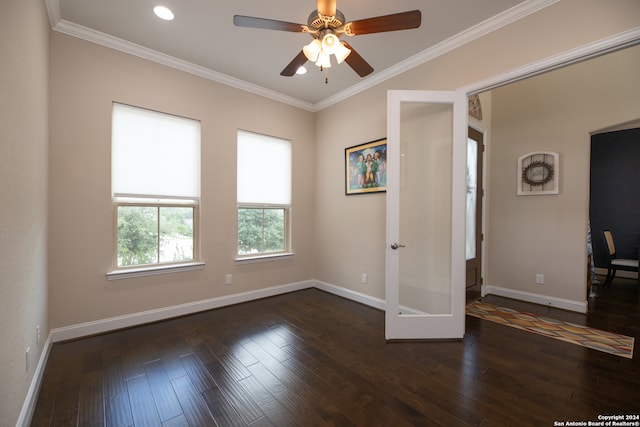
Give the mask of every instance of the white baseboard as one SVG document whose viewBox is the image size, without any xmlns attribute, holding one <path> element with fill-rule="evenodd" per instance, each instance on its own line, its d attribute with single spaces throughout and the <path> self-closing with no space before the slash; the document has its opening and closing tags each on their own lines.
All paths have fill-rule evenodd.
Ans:
<svg viewBox="0 0 640 427">
<path fill-rule="evenodd" d="M 50 334 L 50 339 L 52 343 L 74 339 L 163 320 L 221 307 L 268 297 L 313 287 L 385 311 L 386 304 L 385 300 L 377 298 L 352 290 L 317 280 L 308 280 L 299 282 L 225 296 L 125 315 L 53 329 Z M 584 313 L 587 309 L 587 302 L 574 301 L 525 292 L 488 285 L 483 285 L 482 290 L 483 295 L 492 294 Z"/>
<path fill-rule="evenodd" d="M 340 296 L 384 311 L 386 307 L 386 301 L 381 299 L 377 298 L 352 290 L 320 281 L 315 280 L 314 283 L 316 288 L 338 296 Z"/>
<path fill-rule="evenodd" d="M 52 336 L 50 332 L 48 336 L 39 359 L 24 402 L 23 406 L 16 423 L 16 427 L 26 427 L 30 425 L 37 400 L 46 365 L 52 345 Z"/>
<path fill-rule="evenodd" d="M 125 315 L 53 329 L 51 333 L 53 343 L 57 342 L 84 337 L 130 327 L 163 320 L 221 307 L 268 297 L 312 287 L 314 287 L 314 280 L 305 281 L 246 292 L 204 300 Z"/>
<path fill-rule="evenodd" d="M 588 305 L 587 301 L 577 301 L 553 297 L 521 291 L 499 287 L 491 285 L 483 285 L 481 291 L 482 296 L 490 294 L 514 299 L 572 311 L 583 313 L 587 312 Z"/>
</svg>

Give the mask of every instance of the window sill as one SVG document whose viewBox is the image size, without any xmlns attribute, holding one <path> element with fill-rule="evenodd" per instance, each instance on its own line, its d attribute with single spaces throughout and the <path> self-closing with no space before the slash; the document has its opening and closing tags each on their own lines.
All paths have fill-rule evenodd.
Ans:
<svg viewBox="0 0 640 427">
<path fill-rule="evenodd" d="M 117 280 L 130 278 L 141 277 L 164 274 L 205 269 L 205 262 L 191 262 L 193 263 L 177 264 L 158 266 L 154 266 L 141 268 L 121 270 L 112 271 L 107 273 L 107 280 Z"/>
<path fill-rule="evenodd" d="M 237 258 L 234 260 L 234 264 L 237 265 L 256 263 L 281 260 L 293 259 L 295 253 L 277 253 L 279 254 L 266 255 L 262 255 L 258 256 Z"/>
</svg>

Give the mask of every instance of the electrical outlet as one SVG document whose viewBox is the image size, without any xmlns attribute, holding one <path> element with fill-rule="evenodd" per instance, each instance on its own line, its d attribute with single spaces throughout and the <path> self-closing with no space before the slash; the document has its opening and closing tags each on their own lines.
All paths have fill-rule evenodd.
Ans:
<svg viewBox="0 0 640 427">
<path fill-rule="evenodd" d="M 42 326 L 38 325 L 36 327 L 36 346 L 39 348 L 41 336 L 41 327 Z"/>
<path fill-rule="evenodd" d="M 361 280 L 362 284 L 367 284 L 368 282 L 368 274 L 366 273 L 362 273 Z"/>
<path fill-rule="evenodd" d="M 535 277 L 536 283 L 537 284 L 544 284 L 544 275 L 542 274 L 536 274 L 536 279 Z"/>
<path fill-rule="evenodd" d="M 225 284 L 227 285 L 231 285 L 232 283 L 232 274 L 227 274 L 225 277 Z"/>
<path fill-rule="evenodd" d="M 25 368 L 26 372 L 29 372 L 29 358 L 30 348 L 28 345 L 25 350 Z"/>
</svg>

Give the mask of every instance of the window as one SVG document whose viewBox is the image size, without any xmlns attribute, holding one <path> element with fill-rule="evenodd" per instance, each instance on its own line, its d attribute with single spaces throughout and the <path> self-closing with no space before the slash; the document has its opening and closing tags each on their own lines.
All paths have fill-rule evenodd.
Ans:
<svg viewBox="0 0 640 427">
<path fill-rule="evenodd" d="M 286 254 L 290 252 L 290 224 L 292 173 L 291 141 L 238 130 L 237 151 L 237 193 L 238 215 L 238 255 L 241 259 Z"/>
<path fill-rule="evenodd" d="M 193 262 L 199 260 L 198 245 L 198 218 L 200 190 L 200 121 L 193 120 L 121 104 L 114 103 L 112 122 L 112 187 L 115 222 L 114 269 L 148 268 Z"/>
</svg>

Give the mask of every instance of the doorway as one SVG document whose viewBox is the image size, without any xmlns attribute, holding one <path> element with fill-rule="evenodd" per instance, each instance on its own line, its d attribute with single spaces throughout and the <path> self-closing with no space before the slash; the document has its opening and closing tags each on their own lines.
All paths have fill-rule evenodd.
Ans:
<svg viewBox="0 0 640 427">
<path fill-rule="evenodd" d="M 483 239 L 482 224 L 482 205 L 484 193 L 482 180 L 483 174 L 483 159 L 484 147 L 483 134 L 474 128 L 468 127 L 467 152 L 467 183 L 466 206 L 466 283 L 467 291 L 479 291 L 482 284 L 482 243 Z"/>
<path fill-rule="evenodd" d="M 615 238 L 616 254 L 618 258 L 637 259 L 640 242 L 640 225 L 638 219 L 640 215 L 640 188 L 634 184 L 640 180 L 640 170 L 637 165 L 640 158 L 640 126 L 631 128 L 597 133 L 591 136 L 590 174 L 590 205 L 589 210 L 594 266 L 604 272 L 608 263 L 608 256 L 603 237 L 603 231 L 610 228 Z M 637 274 L 620 271 L 617 276 L 635 278 Z M 636 121 L 631 125 L 637 125 Z"/>
</svg>

